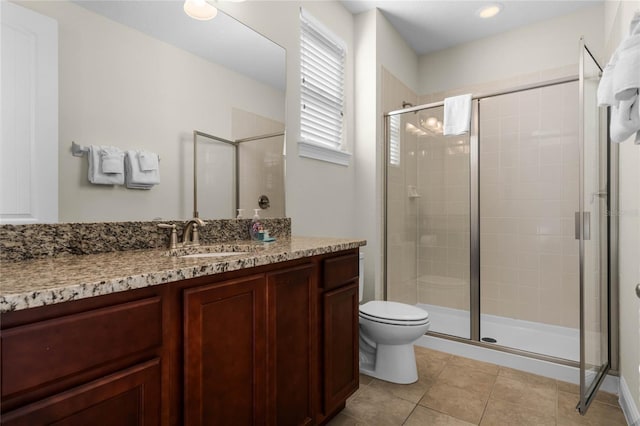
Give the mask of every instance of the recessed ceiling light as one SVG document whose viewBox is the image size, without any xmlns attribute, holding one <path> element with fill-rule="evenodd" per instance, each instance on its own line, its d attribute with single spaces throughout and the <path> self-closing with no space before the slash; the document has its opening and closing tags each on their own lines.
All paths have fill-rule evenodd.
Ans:
<svg viewBox="0 0 640 426">
<path fill-rule="evenodd" d="M 493 17 L 500 13 L 503 7 L 503 5 L 498 3 L 492 3 L 494 4 L 489 4 L 484 6 L 477 11 L 476 13 L 480 18 L 484 18 L 484 19 Z"/>
<path fill-rule="evenodd" d="M 184 6 L 184 10 L 187 15 L 197 20 L 209 20 L 214 18 L 217 14 L 217 9 L 212 5 L 205 0 L 185 0 Z"/>
</svg>

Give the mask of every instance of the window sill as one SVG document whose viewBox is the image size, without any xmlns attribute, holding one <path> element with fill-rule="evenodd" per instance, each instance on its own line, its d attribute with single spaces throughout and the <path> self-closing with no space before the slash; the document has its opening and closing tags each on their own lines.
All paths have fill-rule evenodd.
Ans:
<svg viewBox="0 0 640 426">
<path fill-rule="evenodd" d="M 349 166 L 352 154 L 347 152 L 311 143 L 303 141 L 298 141 L 298 156 L 309 158 L 345 166 Z"/>
</svg>

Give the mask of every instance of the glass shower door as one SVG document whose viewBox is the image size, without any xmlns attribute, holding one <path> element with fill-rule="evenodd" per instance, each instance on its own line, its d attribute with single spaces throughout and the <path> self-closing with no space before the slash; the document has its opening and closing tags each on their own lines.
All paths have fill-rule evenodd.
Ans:
<svg viewBox="0 0 640 426">
<path fill-rule="evenodd" d="M 581 414 L 585 414 L 599 386 L 610 367 L 609 357 L 608 290 L 608 219 L 607 215 L 608 203 L 608 189 L 607 144 L 605 119 L 603 115 L 605 111 L 597 106 L 596 95 L 601 69 L 581 39 L 579 88 L 580 98 L 580 209 L 575 218 L 576 236 L 579 240 L 580 250 L 580 386 L 581 399 L 577 407 Z"/>
<path fill-rule="evenodd" d="M 388 115 L 386 119 L 388 145 L 386 155 L 386 299 L 416 305 L 428 311 L 431 321 L 431 332 L 464 338 L 470 338 L 470 224 L 469 208 L 470 190 L 470 135 L 444 136 L 442 128 L 444 108 L 439 106 L 415 111 Z"/>
</svg>

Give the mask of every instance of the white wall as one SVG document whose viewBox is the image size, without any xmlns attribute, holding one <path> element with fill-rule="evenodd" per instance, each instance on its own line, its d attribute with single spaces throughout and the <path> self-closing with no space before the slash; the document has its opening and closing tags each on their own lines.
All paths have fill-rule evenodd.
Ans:
<svg viewBox="0 0 640 426">
<path fill-rule="evenodd" d="M 186 218 L 192 216 L 192 133 L 194 129 L 231 139 L 232 106 L 279 121 L 284 121 L 284 96 L 282 92 L 100 16 L 69 2 L 26 2 L 21 4 L 53 18 L 59 23 L 60 109 L 59 148 L 59 201 L 61 221 L 149 220 L 155 218 Z M 70 152 L 71 140 L 83 145 L 112 145 L 127 149 L 147 149 L 158 153 L 161 158 L 161 184 L 148 191 L 128 190 L 124 187 L 115 187 L 92 185 L 87 181 L 87 159 L 72 156 Z"/>
<path fill-rule="evenodd" d="M 515 77 L 524 74 L 577 64 L 579 51 L 578 42 L 580 35 L 584 35 L 588 45 L 599 61 L 603 58 L 603 6 L 601 4 L 574 13 L 485 38 L 430 54 L 421 56 L 419 62 L 419 94 L 428 94 L 453 89 L 459 87 Z"/>
<path fill-rule="evenodd" d="M 300 93 L 299 8 L 303 8 L 344 41 L 347 47 L 345 91 L 346 105 L 346 140 L 349 149 L 357 156 L 354 140 L 354 50 L 353 17 L 338 1 L 262 1 L 241 3 L 219 2 L 217 6 L 287 49 L 286 138 L 287 153 L 286 164 L 286 213 L 292 220 L 293 235 L 320 236 L 344 236 L 363 237 L 356 227 L 356 218 L 355 160 L 347 167 L 311 159 L 298 157 L 297 143 L 300 132 Z"/>
<path fill-rule="evenodd" d="M 620 153 L 619 176 L 619 287 L 620 294 L 619 303 L 620 335 L 620 366 L 621 388 L 623 396 L 628 396 L 631 401 L 625 401 L 628 405 L 626 414 L 632 417 L 627 419 L 632 422 L 640 422 L 638 411 L 640 407 L 640 300 L 635 297 L 635 287 L 640 281 L 640 146 L 634 145 L 631 138 L 619 145 Z M 607 1 L 605 5 L 605 23 L 606 57 L 610 57 L 624 37 L 628 34 L 629 24 L 635 10 L 640 12 L 640 1 Z M 630 393 L 625 395 L 625 390 Z"/>
</svg>

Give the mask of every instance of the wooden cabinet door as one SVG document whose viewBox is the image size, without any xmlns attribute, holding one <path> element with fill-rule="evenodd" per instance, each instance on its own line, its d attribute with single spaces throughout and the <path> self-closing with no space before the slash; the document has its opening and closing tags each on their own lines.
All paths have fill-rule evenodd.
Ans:
<svg viewBox="0 0 640 426">
<path fill-rule="evenodd" d="M 267 274 L 268 302 L 268 424 L 276 426 L 312 425 L 315 413 L 316 387 L 316 344 L 317 338 L 316 315 L 316 287 L 317 271 L 313 265 L 309 264 Z"/>
<path fill-rule="evenodd" d="M 23 407 L 7 413 L 2 413 L 2 426 L 29 426 L 44 425 L 67 426 L 155 426 L 160 424 L 160 359 L 155 359 L 107 376 Z"/>
<path fill-rule="evenodd" d="M 324 396 L 324 415 L 328 415 L 345 401 L 348 396 L 358 388 L 359 380 L 359 348 L 358 343 L 359 333 L 358 310 L 358 281 L 354 280 L 351 284 L 323 293 L 323 312 L 324 316 L 323 333 Z"/>
<path fill-rule="evenodd" d="M 265 285 L 263 275 L 256 275 L 188 289 L 184 293 L 184 424 L 190 426 L 209 425 L 245 425 L 264 424 L 265 379 L 266 371 Z"/>
</svg>

